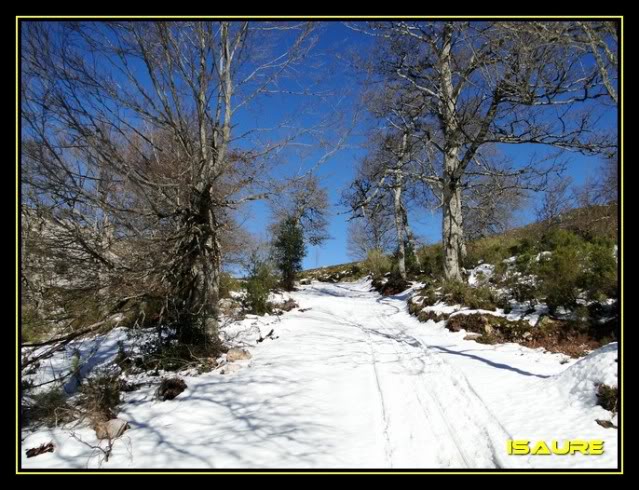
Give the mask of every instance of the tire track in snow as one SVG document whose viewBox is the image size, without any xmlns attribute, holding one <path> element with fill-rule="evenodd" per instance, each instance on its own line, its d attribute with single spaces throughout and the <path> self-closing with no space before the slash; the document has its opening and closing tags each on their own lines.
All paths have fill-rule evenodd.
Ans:
<svg viewBox="0 0 639 490">
<path fill-rule="evenodd" d="M 387 463 L 388 461 L 390 467 L 393 467 L 393 451 L 390 440 L 389 431 L 389 420 L 384 397 L 383 391 L 380 384 L 380 379 L 375 352 L 372 346 L 370 335 L 367 335 L 367 343 L 369 347 L 372 361 L 372 365 L 378 394 L 380 399 L 381 413 L 384 426 L 385 452 Z"/>
<path fill-rule="evenodd" d="M 407 448 L 426 453 L 435 451 L 430 461 L 425 453 L 419 460 L 421 466 L 425 459 L 431 464 L 447 467 L 497 467 L 502 468 L 510 466 L 495 446 L 504 447 L 509 435 L 470 385 L 466 377 L 420 340 L 405 333 L 405 328 L 400 319 L 393 318 L 403 310 L 374 294 L 353 289 L 354 296 L 348 295 L 349 287 L 339 286 L 339 294 L 330 287 L 314 288 L 317 293 L 330 295 L 343 304 L 366 303 L 366 321 L 371 321 L 376 328 L 370 328 L 358 320 L 354 320 L 351 308 L 346 311 L 337 306 L 320 312 L 329 317 L 331 322 L 358 329 L 365 335 L 370 352 L 384 426 L 385 453 L 391 467 L 406 466 L 405 460 L 414 460 Z M 394 355 L 393 363 L 398 363 L 405 371 L 397 373 L 388 372 L 384 363 L 384 355 Z M 414 422 L 416 415 L 422 423 L 407 429 L 406 420 Z M 418 441 L 413 440 L 413 430 L 418 430 Z M 424 368 L 430 371 L 424 374 Z"/>
<path fill-rule="evenodd" d="M 501 468 L 510 466 L 495 446 L 504 446 L 507 439 L 513 438 L 503 427 L 474 390 L 465 376 L 449 364 L 420 340 L 405 333 L 401 327 L 386 320 L 384 312 L 377 318 L 382 330 L 376 333 L 393 340 L 405 368 L 414 370 L 416 362 L 407 364 L 406 360 L 414 359 L 416 355 L 431 361 L 430 366 L 436 371 L 430 380 L 429 389 L 413 380 L 417 397 L 424 396 L 431 400 L 436 407 L 441 420 L 445 423 L 451 438 L 461 455 L 467 467 L 484 467 L 489 466 Z M 471 453 L 466 447 L 481 444 L 483 452 L 477 450 Z M 465 444 L 460 441 L 460 435 L 472 440 L 474 444 Z M 444 406 L 441 401 L 447 399 L 451 402 Z"/>
<path fill-rule="evenodd" d="M 441 445 L 445 445 L 445 448 L 440 448 L 439 452 L 446 450 L 450 453 L 456 453 L 458 457 L 458 466 L 472 467 L 463 449 L 463 445 L 456 436 L 456 433 L 448 422 L 446 415 L 431 394 L 425 390 L 410 375 L 411 383 L 413 388 L 412 393 L 415 397 L 427 418 L 431 430 L 436 436 L 433 440 Z M 407 367 L 405 361 L 407 352 L 398 348 L 400 342 L 396 341 L 390 341 L 402 366 Z M 450 467 L 454 466 L 452 458 L 448 458 L 448 464 Z M 408 366 L 407 372 L 412 371 L 414 366 Z M 371 330 L 366 328 L 366 332 L 370 334 Z M 379 335 L 379 331 L 374 331 L 375 334 Z M 439 427 L 444 427 L 445 430 L 440 430 Z M 378 319 L 381 324 L 381 317 Z M 384 336 L 388 335 L 384 332 Z"/>
</svg>

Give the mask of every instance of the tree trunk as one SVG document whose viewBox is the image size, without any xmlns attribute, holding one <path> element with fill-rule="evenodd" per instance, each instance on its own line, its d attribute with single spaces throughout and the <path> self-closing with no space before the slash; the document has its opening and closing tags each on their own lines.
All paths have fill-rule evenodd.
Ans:
<svg viewBox="0 0 639 490">
<path fill-rule="evenodd" d="M 406 208 L 402 203 L 402 214 L 403 224 L 407 239 L 410 245 L 413 256 L 418 268 L 422 269 L 421 268 L 421 263 L 419 257 L 417 253 L 417 248 L 415 238 L 411 228 L 410 227 L 408 222 L 408 218 Z"/>
<path fill-rule="evenodd" d="M 398 267 L 400 275 L 403 280 L 407 279 L 405 263 L 404 225 L 402 211 L 401 196 L 402 192 L 401 185 L 396 185 L 393 190 L 394 194 L 394 209 L 395 221 L 398 244 Z"/>
<path fill-rule="evenodd" d="M 444 25 L 442 49 L 440 53 L 440 68 L 441 86 L 443 95 L 440 118 L 443 126 L 446 143 L 444 158 L 444 181 L 442 190 L 443 208 L 444 275 L 446 279 L 458 281 L 462 280 L 461 268 L 465 253 L 465 246 L 463 242 L 462 203 L 460 179 L 460 163 L 458 156 L 460 147 L 459 142 L 461 135 L 456 114 L 456 97 L 453 84 L 452 63 L 452 40 L 453 24 L 450 22 Z"/>
<path fill-rule="evenodd" d="M 444 274 L 446 279 L 460 281 L 462 280 L 462 275 L 461 268 L 466 252 L 463 235 L 461 186 L 452 184 L 444 188 L 443 219 L 443 233 L 444 253 L 445 257 L 444 264 Z"/>
<path fill-rule="evenodd" d="M 179 311 L 183 312 L 178 319 L 178 338 L 187 343 L 210 342 L 214 344 L 220 344 L 218 328 L 218 310 L 221 257 L 218 228 L 214 212 L 206 191 L 199 198 L 197 205 L 186 221 L 185 239 L 182 243 L 176 263 L 177 274 L 174 279 Z"/>
</svg>

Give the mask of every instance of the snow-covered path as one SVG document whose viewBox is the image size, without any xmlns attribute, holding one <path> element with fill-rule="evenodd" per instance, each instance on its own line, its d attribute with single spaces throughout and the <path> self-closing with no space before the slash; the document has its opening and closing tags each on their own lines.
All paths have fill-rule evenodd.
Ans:
<svg viewBox="0 0 639 490">
<path fill-rule="evenodd" d="M 575 363 L 559 355 L 546 354 L 514 345 L 489 346 L 463 340 L 463 333 L 451 333 L 433 322 L 421 323 L 408 314 L 403 297 L 383 298 L 369 290 L 367 282 L 332 284 L 314 283 L 293 294 L 301 309 L 277 318 L 260 319 L 262 335 L 273 327 L 278 338 L 258 344 L 249 365 L 233 374 L 212 373 L 185 378 L 189 388 L 175 400 L 166 403 L 153 400 L 151 386 L 128 394 L 120 416 L 130 422 L 131 429 L 115 444 L 111 458 L 101 467 L 174 468 L 496 468 L 563 467 L 615 468 L 617 456 L 617 430 L 601 428 L 594 419 L 606 418 L 607 412 L 570 395 L 559 373 Z M 77 440 L 92 441 L 91 429 L 78 429 L 72 439 L 68 430 L 56 429 L 28 435 L 23 448 L 54 440 L 57 451 L 22 461 L 26 467 L 83 467 L 99 465 L 100 454 Z M 507 439 L 545 440 L 604 439 L 606 452 L 601 456 L 506 456 Z"/>
</svg>

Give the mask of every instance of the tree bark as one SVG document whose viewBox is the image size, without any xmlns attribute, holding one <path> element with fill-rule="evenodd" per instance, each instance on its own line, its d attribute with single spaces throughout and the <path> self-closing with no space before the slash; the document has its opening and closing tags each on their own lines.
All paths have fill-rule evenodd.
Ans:
<svg viewBox="0 0 639 490">
<path fill-rule="evenodd" d="M 406 208 L 402 203 L 402 212 L 403 224 L 407 239 L 407 240 L 410 245 L 413 256 L 417 265 L 421 270 L 421 264 L 417 250 L 417 246 L 415 238 L 411 228 L 409 225 L 407 212 Z"/>
<path fill-rule="evenodd" d="M 466 250 L 463 235 L 462 204 L 461 187 L 456 185 L 445 187 L 443 198 L 443 233 L 444 253 L 445 257 L 444 264 L 444 274 L 446 279 L 458 281 L 462 281 L 462 274 L 461 270 L 463 259 L 465 258 Z"/>
<path fill-rule="evenodd" d="M 404 223 L 403 219 L 401 198 L 402 192 L 401 184 L 396 186 L 393 188 L 394 198 L 394 209 L 395 221 L 398 245 L 398 268 L 401 279 L 406 280 L 407 278 L 405 263 L 405 254 L 404 231 Z"/>
<path fill-rule="evenodd" d="M 182 244 L 178 250 L 176 260 L 176 271 L 173 276 L 175 293 L 178 310 L 186 313 L 178 320 L 178 338 L 187 343 L 210 342 L 215 344 L 220 342 L 218 334 L 218 309 L 221 254 L 219 239 L 219 228 L 211 201 L 209 191 L 198 193 L 199 197 L 185 220 Z"/>
</svg>

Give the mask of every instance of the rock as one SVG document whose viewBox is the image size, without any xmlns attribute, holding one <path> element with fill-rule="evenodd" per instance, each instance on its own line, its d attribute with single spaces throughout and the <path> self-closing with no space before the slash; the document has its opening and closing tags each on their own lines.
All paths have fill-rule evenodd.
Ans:
<svg viewBox="0 0 639 490">
<path fill-rule="evenodd" d="M 187 388 L 186 383 L 182 379 L 175 377 L 177 378 L 163 379 L 156 392 L 156 396 L 164 401 L 167 400 L 171 400 L 175 398 Z"/>
<path fill-rule="evenodd" d="M 227 362 L 232 362 L 240 360 L 246 360 L 252 358 L 251 354 L 247 350 L 238 348 L 232 348 L 228 350 L 226 358 Z"/>
<path fill-rule="evenodd" d="M 615 426 L 611 421 L 606 420 L 596 419 L 597 424 L 598 424 L 604 428 L 617 428 L 616 424 Z"/>
<path fill-rule="evenodd" d="M 540 317 L 535 325 L 536 328 L 545 331 L 550 331 L 554 330 L 559 326 L 561 322 L 553 319 L 546 315 L 539 316 Z"/>
<path fill-rule="evenodd" d="M 237 301 L 231 298 L 224 298 L 219 301 L 219 308 L 221 312 L 227 315 L 231 315 L 241 310 L 241 304 Z"/>
<path fill-rule="evenodd" d="M 240 370 L 241 366 L 237 364 L 227 364 L 220 370 L 220 374 L 232 374 Z"/>
<path fill-rule="evenodd" d="M 96 435 L 98 439 L 106 439 L 113 440 L 118 438 L 129 428 L 129 424 L 125 421 L 121 419 L 116 418 L 110 420 L 106 422 L 101 422 L 97 423 L 95 427 Z"/>
<path fill-rule="evenodd" d="M 491 335 L 493 332 L 493 327 L 488 323 L 487 322 L 484 326 L 484 331 L 487 335 Z"/>
<path fill-rule="evenodd" d="M 297 307 L 298 307 L 298 305 L 294 300 L 290 299 L 288 299 L 288 300 L 282 303 L 275 305 L 275 307 L 285 312 L 288 312 Z"/>
<path fill-rule="evenodd" d="M 475 340 L 482 336 L 482 334 L 473 332 L 466 334 L 463 340 Z"/>
</svg>

